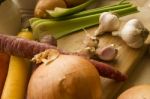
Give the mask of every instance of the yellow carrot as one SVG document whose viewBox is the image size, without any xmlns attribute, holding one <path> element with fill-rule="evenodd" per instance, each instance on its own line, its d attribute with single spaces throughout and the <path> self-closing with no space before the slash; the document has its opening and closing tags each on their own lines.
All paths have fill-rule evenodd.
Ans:
<svg viewBox="0 0 150 99">
<path fill-rule="evenodd" d="M 1 96 L 3 88 L 7 74 L 8 70 L 9 62 L 10 56 L 4 53 L 0 53 L 0 96 Z"/>
<path fill-rule="evenodd" d="M 11 56 L 9 66 L 8 73 L 4 87 L 2 94 L 1 99 L 25 99 L 26 95 L 26 91 L 28 82 L 31 72 L 31 70 L 30 61 L 21 57 Z M 17 36 L 29 39 L 32 39 L 32 33 L 30 32 L 22 32 Z"/>
</svg>

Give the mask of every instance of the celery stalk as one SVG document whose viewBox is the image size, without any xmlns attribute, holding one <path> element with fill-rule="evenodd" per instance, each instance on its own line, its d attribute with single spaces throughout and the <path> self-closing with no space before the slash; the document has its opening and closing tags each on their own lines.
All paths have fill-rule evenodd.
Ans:
<svg viewBox="0 0 150 99">
<path fill-rule="evenodd" d="M 50 16 L 55 17 L 60 17 L 69 15 L 79 12 L 84 9 L 91 4 L 97 0 L 90 0 L 80 5 L 76 6 L 72 8 L 61 8 L 57 7 L 53 10 L 48 10 L 46 11 Z"/>
<path fill-rule="evenodd" d="M 42 21 L 42 22 L 38 24 L 33 24 L 38 20 L 34 21 L 31 21 L 32 19 L 30 21 L 31 26 L 33 30 L 33 34 L 35 39 L 38 39 L 43 36 L 47 34 L 52 34 L 56 39 L 60 39 L 59 38 L 69 34 L 76 31 L 81 30 L 81 29 L 90 27 L 99 23 L 99 18 L 100 14 L 98 13 L 99 14 L 95 14 L 87 16 L 81 17 L 65 20 L 59 20 L 59 21 L 44 19 L 38 19 Z M 112 11 L 112 12 L 117 14 L 119 16 L 123 16 L 133 13 L 137 12 L 137 7 L 133 6 L 131 7 L 129 7 L 117 10 Z"/>
<path fill-rule="evenodd" d="M 122 5 L 117 5 L 109 7 L 106 7 L 102 8 L 104 7 L 100 8 L 102 7 L 98 8 L 92 9 L 80 12 L 67 17 L 65 17 L 65 19 L 72 18 L 80 17 L 93 14 L 97 13 L 101 13 L 105 11 L 106 13 L 106 11 L 110 11 L 124 8 L 132 6 L 132 4 L 126 4 Z"/>
</svg>

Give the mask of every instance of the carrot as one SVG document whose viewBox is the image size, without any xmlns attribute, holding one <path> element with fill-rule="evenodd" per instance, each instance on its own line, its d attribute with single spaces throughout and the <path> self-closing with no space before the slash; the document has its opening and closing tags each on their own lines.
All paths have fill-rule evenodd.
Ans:
<svg viewBox="0 0 150 99">
<path fill-rule="evenodd" d="M 11 55 L 14 55 L 27 58 L 31 58 L 38 53 L 39 53 L 45 50 L 46 49 L 52 48 L 56 49 L 56 47 L 47 45 L 48 44 L 41 43 L 35 42 L 37 41 L 28 40 L 26 39 L 13 36 L 8 36 L 1 34 L 0 35 L 0 52 L 5 52 Z"/>
<path fill-rule="evenodd" d="M 38 42 L 25 39 L 11 36 L 7 36 L 2 34 L 0 34 L 0 51 L 10 54 L 11 54 L 24 57 L 27 58 L 31 58 L 35 55 L 39 53 L 48 49 L 54 49 L 58 50 L 61 54 L 74 54 L 78 55 L 78 53 L 68 53 L 64 52 L 61 50 L 56 48 L 56 47 L 46 44 Z M 114 79 L 117 81 L 122 81 L 126 80 L 126 75 L 123 74 L 116 70 L 110 66 L 108 64 L 96 61 L 90 60 L 93 64 L 98 70 L 99 74 L 104 74 L 101 76 L 109 78 Z"/>
<path fill-rule="evenodd" d="M 4 53 L 0 53 L 0 96 L 1 96 L 3 88 L 7 74 L 8 70 L 9 62 L 9 57 L 10 59 L 9 55 L 8 55 Z"/>
<path fill-rule="evenodd" d="M 9 66 L 8 73 L 4 87 L 4 89 L 2 93 L 1 99 L 25 99 L 27 86 L 29 78 L 31 73 L 31 69 L 32 69 L 30 65 L 30 61 L 27 59 L 23 59 L 25 58 L 15 56 L 11 56 Z M 32 38 L 32 33 L 30 32 L 21 32 L 19 35 L 19 37 L 22 37 L 30 39 Z"/>
</svg>

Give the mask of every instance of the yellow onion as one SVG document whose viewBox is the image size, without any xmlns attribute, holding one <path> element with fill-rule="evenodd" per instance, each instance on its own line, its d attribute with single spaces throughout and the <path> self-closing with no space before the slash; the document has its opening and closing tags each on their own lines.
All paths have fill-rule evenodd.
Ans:
<svg viewBox="0 0 150 99">
<path fill-rule="evenodd" d="M 46 10 L 52 10 L 56 7 L 59 7 L 66 8 L 67 5 L 66 4 L 64 0 L 39 0 L 36 5 L 34 12 L 34 15 L 37 17 L 44 18 L 48 17 L 47 16 Z"/>
<path fill-rule="evenodd" d="M 117 99 L 150 99 L 150 84 L 143 84 L 141 85 L 137 85 L 130 88 L 123 92 Z"/>
<path fill-rule="evenodd" d="M 100 79 L 99 75 L 97 71 L 93 65 L 86 59 L 83 58 L 79 56 L 71 55 L 61 55 L 61 54 L 57 56 L 57 58 L 52 61 L 41 64 L 33 73 L 32 75 L 28 86 L 27 99 L 101 99 L 102 91 Z"/>
</svg>

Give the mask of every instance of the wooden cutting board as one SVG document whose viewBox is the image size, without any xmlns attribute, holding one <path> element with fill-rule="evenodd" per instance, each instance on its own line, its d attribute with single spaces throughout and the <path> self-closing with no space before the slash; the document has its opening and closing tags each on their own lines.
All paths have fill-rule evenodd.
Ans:
<svg viewBox="0 0 150 99">
<path fill-rule="evenodd" d="M 128 47 L 119 37 L 113 37 L 109 34 L 105 35 L 103 35 L 100 39 L 100 46 L 103 47 L 110 44 L 115 44 L 115 45 L 119 50 L 118 57 L 117 55 L 116 59 L 112 62 L 108 64 L 111 64 L 117 69 L 123 73 L 124 73 L 130 76 L 129 74 L 131 74 L 133 69 L 137 66 L 136 65 L 143 56 L 146 50 L 146 47 L 144 47 L 140 49 L 135 49 L 137 50 Z M 68 36 L 61 38 L 63 39 L 58 40 L 58 47 L 68 51 L 76 51 L 82 48 L 83 46 L 82 42 L 85 36 L 85 32 L 82 30 Z M 139 7 L 140 13 L 138 13 L 121 18 L 121 19 L 123 23 L 130 19 L 135 18 L 137 18 L 142 21 L 147 28 L 150 29 L 150 14 L 149 16 L 150 10 L 150 0 L 130 0 Z M 106 78 L 101 77 L 102 84 L 103 88 L 103 99 L 112 99 L 117 93 L 120 88 L 124 83 L 125 82 L 120 83 Z M 100 1 L 99 1 L 98 5 L 102 5 L 111 4 L 119 0 L 102 0 Z M 97 26 L 94 27 L 86 29 L 88 33 L 94 33 L 94 32 L 97 27 Z"/>
</svg>

